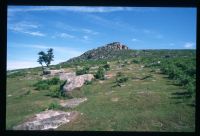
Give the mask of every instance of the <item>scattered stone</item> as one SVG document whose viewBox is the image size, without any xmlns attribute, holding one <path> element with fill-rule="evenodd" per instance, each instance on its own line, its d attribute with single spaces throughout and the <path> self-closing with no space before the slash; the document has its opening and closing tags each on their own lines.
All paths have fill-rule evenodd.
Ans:
<svg viewBox="0 0 200 136">
<path fill-rule="evenodd" d="M 68 78 L 66 83 L 63 87 L 63 90 L 64 92 L 71 91 L 76 88 L 78 88 L 82 86 L 83 86 L 86 81 L 90 81 L 95 78 L 94 77 L 92 74 L 85 74 L 83 75 L 75 76 L 71 78 L 70 77 L 70 81 Z"/>
<path fill-rule="evenodd" d="M 104 83 L 104 81 L 100 80 L 99 82 L 100 84 Z"/>
<path fill-rule="evenodd" d="M 87 101 L 87 98 L 74 98 L 69 100 L 63 101 L 61 101 L 60 104 L 62 107 L 69 108 L 73 108 L 78 106 L 79 104 L 85 102 L 83 101 Z"/>
<path fill-rule="evenodd" d="M 111 98 L 112 103 L 113 102 L 116 102 L 120 99 L 117 97 L 113 97 L 115 98 Z"/>
<path fill-rule="evenodd" d="M 109 79 L 113 77 L 113 74 L 105 74 L 104 78 L 107 79 Z"/>
<path fill-rule="evenodd" d="M 13 95 L 9 94 L 8 97 L 11 97 Z"/>
<path fill-rule="evenodd" d="M 14 127 L 12 128 L 15 130 L 42 130 L 55 129 L 59 127 L 59 126 L 70 122 L 76 118 L 79 113 L 76 111 L 69 112 L 59 111 L 47 110 L 49 111 L 40 112 L 42 113 L 37 114 L 34 116 L 30 118 L 25 122 L 21 124 Z"/>
</svg>

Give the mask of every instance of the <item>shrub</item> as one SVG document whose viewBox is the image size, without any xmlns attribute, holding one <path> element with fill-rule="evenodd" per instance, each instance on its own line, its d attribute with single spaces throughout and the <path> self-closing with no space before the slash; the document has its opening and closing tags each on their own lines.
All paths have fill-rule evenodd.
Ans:
<svg viewBox="0 0 200 136">
<path fill-rule="evenodd" d="M 103 67 L 99 67 L 97 73 L 95 74 L 95 78 L 98 79 L 104 80 L 105 71 Z"/>
<path fill-rule="evenodd" d="M 102 67 L 106 70 L 110 70 L 110 65 L 108 64 L 106 64 Z"/>
<path fill-rule="evenodd" d="M 56 85 L 54 85 L 50 87 L 50 94 L 49 95 L 53 97 L 57 97 L 58 98 L 62 96 L 61 93 L 60 86 Z"/>
<path fill-rule="evenodd" d="M 92 83 L 92 81 L 90 81 L 86 80 L 84 84 L 89 85 L 93 84 Z"/>
<path fill-rule="evenodd" d="M 81 75 L 90 73 L 89 72 L 89 67 L 85 67 L 81 69 L 79 69 L 76 71 L 76 75 Z"/>
<path fill-rule="evenodd" d="M 60 83 L 60 79 L 57 77 L 55 77 L 53 78 L 49 80 L 48 79 L 48 84 L 51 85 L 56 85 Z"/>
<path fill-rule="evenodd" d="M 56 102 L 53 102 L 48 105 L 48 110 L 54 109 L 58 109 L 62 107 Z"/>
<path fill-rule="evenodd" d="M 48 81 L 46 80 L 41 80 L 39 81 L 32 86 L 34 86 L 36 90 L 45 90 L 49 89 Z"/>
<path fill-rule="evenodd" d="M 117 77 L 116 80 L 117 83 L 123 83 L 127 81 L 128 81 L 129 78 L 125 76 L 120 76 L 122 77 Z"/>
<path fill-rule="evenodd" d="M 141 62 L 137 59 L 135 59 L 131 61 L 134 62 L 132 63 L 138 64 Z"/>
<path fill-rule="evenodd" d="M 20 76 L 24 76 L 25 78 L 26 73 L 21 71 L 17 72 L 11 73 L 10 74 L 6 76 L 9 78 L 14 78 Z"/>
</svg>

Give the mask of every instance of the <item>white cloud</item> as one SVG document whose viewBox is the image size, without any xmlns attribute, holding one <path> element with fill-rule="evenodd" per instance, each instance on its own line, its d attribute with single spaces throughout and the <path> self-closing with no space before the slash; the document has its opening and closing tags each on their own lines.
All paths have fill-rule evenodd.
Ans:
<svg viewBox="0 0 200 136">
<path fill-rule="evenodd" d="M 64 38 L 74 38 L 74 36 L 66 33 L 61 33 L 60 32 L 59 37 Z"/>
<path fill-rule="evenodd" d="M 190 49 L 194 47 L 194 43 L 190 42 L 186 42 L 184 45 L 184 48 Z"/>
<path fill-rule="evenodd" d="M 169 43 L 170 46 L 174 46 L 176 44 L 172 43 Z"/>
<path fill-rule="evenodd" d="M 96 32 L 90 29 L 83 28 L 82 31 L 88 34 L 97 35 L 99 33 L 97 32 Z"/>
<path fill-rule="evenodd" d="M 130 40 L 134 42 L 138 42 L 141 41 L 135 38 L 134 38 Z"/>
<path fill-rule="evenodd" d="M 145 8 L 129 7 L 101 7 L 95 6 L 97 7 L 81 6 L 34 6 L 30 6 L 27 8 L 14 8 L 11 6 L 9 6 L 8 11 L 11 12 L 25 12 L 42 11 L 64 11 L 79 12 L 96 13 L 105 13 L 110 12 L 127 11 L 141 12 L 158 11 L 154 8 Z"/>
<path fill-rule="evenodd" d="M 151 36 L 152 38 L 161 39 L 163 38 L 163 35 L 158 32 L 154 30 L 147 29 L 143 29 L 142 32 L 147 35 Z"/>
<path fill-rule="evenodd" d="M 89 37 L 85 35 L 86 36 L 83 36 L 84 41 L 85 40 L 88 40 Z"/>
<path fill-rule="evenodd" d="M 37 29 L 39 26 L 40 25 L 33 24 L 29 22 L 21 21 L 23 22 L 19 22 L 14 24 L 8 24 L 8 29 L 10 29 L 12 31 L 26 34 L 34 36 L 41 36 L 39 37 L 47 36 L 45 34 L 39 31 L 37 31 Z"/>
</svg>

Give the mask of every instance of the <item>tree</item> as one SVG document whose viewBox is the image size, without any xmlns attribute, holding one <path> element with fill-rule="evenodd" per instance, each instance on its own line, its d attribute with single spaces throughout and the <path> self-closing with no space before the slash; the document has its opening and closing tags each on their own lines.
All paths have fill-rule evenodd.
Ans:
<svg viewBox="0 0 200 136">
<path fill-rule="evenodd" d="M 45 63 L 48 68 L 51 63 L 51 60 L 52 62 L 54 57 L 53 53 L 53 49 L 51 47 L 49 50 L 48 48 L 47 54 L 43 51 L 41 51 L 38 53 L 39 57 L 37 61 L 37 63 L 38 61 L 41 66 L 42 64 L 42 68 L 44 74 L 44 68 L 43 63 Z"/>
</svg>

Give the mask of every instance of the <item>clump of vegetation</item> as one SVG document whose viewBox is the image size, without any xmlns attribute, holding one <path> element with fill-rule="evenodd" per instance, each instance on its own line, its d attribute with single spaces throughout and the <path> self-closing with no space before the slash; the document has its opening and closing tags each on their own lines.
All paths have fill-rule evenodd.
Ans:
<svg viewBox="0 0 200 136">
<path fill-rule="evenodd" d="M 90 81 L 86 80 L 84 84 L 89 85 L 93 84 L 92 83 L 92 81 Z"/>
<path fill-rule="evenodd" d="M 76 75 L 81 75 L 90 73 L 89 72 L 89 67 L 86 66 L 81 69 L 76 70 Z"/>
<path fill-rule="evenodd" d="M 9 78 L 14 78 L 20 76 L 21 77 L 25 77 L 26 75 L 26 73 L 22 71 L 17 71 L 19 72 L 12 73 L 6 76 Z"/>
<path fill-rule="evenodd" d="M 136 64 L 139 64 L 140 62 L 140 60 L 138 59 L 133 59 L 132 62 Z"/>
<path fill-rule="evenodd" d="M 110 71 L 110 64 L 105 64 L 103 67 L 104 69 L 108 71 L 109 69 Z"/>
<path fill-rule="evenodd" d="M 105 70 L 103 67 L 99 67 L 97 73 L 95 75 L 96 80 L 97 79 L 104 80 Z"/>
<path fill-rule="evenodd" d="M 46 80 L 41 80 L 39 81 L 32 86 L 34 86 L 36 90 L 45 90 L 49 89 L 48 81 Z"/>
<path fill-rule="evenodd" d="M 122 73 L 123 72 L 118 72 L 116 75 L 116 79 L 115 84 L 116 82 L 117 86 L 121 86 L 121 84 L 127 82 L 129 78 Z"/>
<path fill-rule="evenodd" d="M 53 102 L 48 105 L 48 110 L 59 109 L 62 107 L 56 102 Z"/>
<path fill-rule="evenodd" d="M 60 85 L 61 82 L 59 78 L 55 77 L 54 78 L 47 80 L 41 80 L 34 84 L 33 86 L 34 86 L 36 90 L 45 90 L 50 89 L 48 88 L 52 85 Z"/>
<path fill-rule="evenodd" d="M 191 96 L 195 93 L 196 87 L 195 89 L 196 83 L 196 63 L 195 59 L 191 58 L 190 59 L 186 58 L 171 58 L 173 59 L 169 59 L 163 62 L 161 66 L 161 71 L 165 74 L 169 75 L 169 78 L 174 80 L 175 82 L 176 83 L 187 88 L 188 92 Z"/>
</svg>

